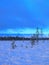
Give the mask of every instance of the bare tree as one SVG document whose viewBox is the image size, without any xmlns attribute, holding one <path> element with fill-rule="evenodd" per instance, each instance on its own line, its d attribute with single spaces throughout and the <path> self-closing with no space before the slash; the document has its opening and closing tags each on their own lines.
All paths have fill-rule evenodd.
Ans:
<svg viewBox="0 0 49 65">
<path fill-rule="evenodd" d="M 43 37 L 43 31 L 41 27 L 41 37 Z"/>
<path fill-rule="evenodd" d="M 12 48 L 13 49 L 15 49 L 16 46 L 15 41 L 14 39 L 12 43 L 11 42 Z"/>
<path fill-rule="evenodd" d="M 39 28 L 37 26 L 36 31 L 36 41 L 38 44 L 39 39 L 38 41 L 39 35 Z"/>
</svg>

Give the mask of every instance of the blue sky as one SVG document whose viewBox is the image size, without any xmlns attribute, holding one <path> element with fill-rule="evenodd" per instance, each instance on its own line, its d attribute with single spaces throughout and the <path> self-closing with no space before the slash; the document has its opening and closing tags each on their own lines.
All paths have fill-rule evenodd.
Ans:
<svg viewBox="0 0 49 65">
<path fill-rule="evenodd" d="M 49 0 L 0 0 L 0 33 L 4 33 L 4 32 L 9 33 L 10 32 L 10 33 L 13 33 L 16 32 L 16 33 L 18 32 L 19 33 L 19 31 L 23 32 L 23 33 L 32 33 L 36 29 L 36 27 L 43 28 L 45 30 L 45 29 L 48 30 L 49 29 Z M 18 31 L 18 30 L 20 30 Z M 27 30 L 25 31 L 25 30 Z M 14 31 L 14 32 L 13 32 Z"/>
</svg>

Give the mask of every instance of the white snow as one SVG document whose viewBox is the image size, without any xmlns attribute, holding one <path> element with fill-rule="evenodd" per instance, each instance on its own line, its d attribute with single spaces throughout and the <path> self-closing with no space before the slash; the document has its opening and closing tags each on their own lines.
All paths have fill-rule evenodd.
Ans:
<svg viewBox="0 0 49 65">
<path fill-rule="evenodd" d="M 11 43 L 12 45 L 12 41 L 0 41 L 0 65 L 49 65 L 49 41 L 41 41 L 37 42 L 39 43 L 35 42 L 35 45 L 32 46 L 31 43 L 31 41 L 26 41 L 22 40 L 24 41 L 15 41 L 15 45 L 17 46 L 13 49 Z"/>
</svg>

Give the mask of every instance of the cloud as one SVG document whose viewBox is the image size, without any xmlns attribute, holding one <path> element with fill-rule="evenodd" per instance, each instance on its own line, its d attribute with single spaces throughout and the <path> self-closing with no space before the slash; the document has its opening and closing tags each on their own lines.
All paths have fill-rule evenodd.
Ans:
<svg viewBox="0 0 49 65">
<path fill-rule="evenodd" d="M 35 30 L 28 28 L 24 28 L 20 29 L 9 29 L 2 31 L 0 31 L 0 34 L 3 34 L 1 33 L 6 34 L 30 34 L 35 33 Z"/>
<path fill-rule="evenodd" d="M 18 29 L 10 29 L 2 30 L 1 29 L 0 34 L 32 34 L 36 33 L 36 29 L 34 28 L 35 29 L 31 28 L 20 28 Z M 43 34 L 49 34 L 49 30 L 47 29 L 43 29 L 42 32 L 43 30 Z M 41 35 L 41 30 L 39 28 L 39 32 Z"/>
</svg>

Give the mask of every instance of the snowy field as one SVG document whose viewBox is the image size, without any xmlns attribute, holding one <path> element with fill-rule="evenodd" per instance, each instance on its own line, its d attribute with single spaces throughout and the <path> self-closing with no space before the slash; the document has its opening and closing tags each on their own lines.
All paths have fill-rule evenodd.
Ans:
<svg viewBox="0 0 49 65">
<path fill-rule="evenodd" d="M 31 43 L 31 41 L 15 41 L 15 44 L 13 44 L 17 46 L 14 48 L 12 48 L 12 42 L 14 41 L 0 41 L 0 65 L 49 65 L 49 41 L 41 41 L 37 42 L 39 43 L 35 42 L 35 45 L 32 46 Z"/>
</svg>

